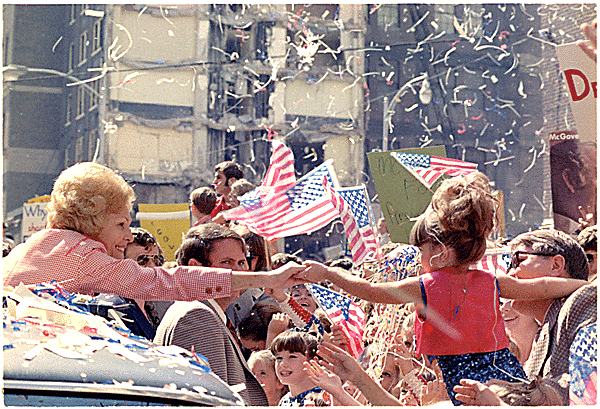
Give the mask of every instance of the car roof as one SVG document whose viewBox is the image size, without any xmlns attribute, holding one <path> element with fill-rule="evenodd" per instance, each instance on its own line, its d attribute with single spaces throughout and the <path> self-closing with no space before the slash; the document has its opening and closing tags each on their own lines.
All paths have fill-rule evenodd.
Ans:
<svg viewBox="0 0 600 409">
<path fill-rule="evenodd" d="M 20 385 L 19 381 L 26 381 L 40 389 L 45 383 L 59 385 L 64 388 L 79 388 L 84 387 L 126 391 L 131 394 L 142 390 L 148 394 L 167 395 L 171 397 L 179 395 L 182 399 L 212 406 L 244 405 L 242 398 L 211 371 L 203 357 L 194 358 L 191 353 L 178 347 L 160 347 L 140 338 L 127 337 L 116 331 L 103 318 L 79 313 L 41 299 L 4 291 L 7 307 L 3 307 L 3 357 L 5 388 L 9 385 Z"/>
</svg>

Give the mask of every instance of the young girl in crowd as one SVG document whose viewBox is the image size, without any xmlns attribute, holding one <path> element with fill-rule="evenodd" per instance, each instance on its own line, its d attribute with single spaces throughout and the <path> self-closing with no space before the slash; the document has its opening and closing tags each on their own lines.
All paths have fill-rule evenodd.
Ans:
<svg viewBox="0 0 600 409">
<path fill-rule="evenodd" d="M 488 178 L 480 172 L 445 180 L 435 193 L 427 210 L 418 219 L 411 232 L 411 244 L 420 248 L 423 273 L 420 277 L 410 277 L 397 282 L 373 283 L 352 275 L 340 269 L 331 268 L 315 262 L 305 262 L 310 268 L 299 276 L 314 281 L 330 280 L 352 294 L 372 302 L 401 304 L 412 302 L 417 304 L 418 315 L 415 321 L 416 352 L 426 354 L 430 360 L 437 359 L 449 394 L 455 404 L 460 404 L 454 397 L 453 387 L 459 383 L 461 378 L 475 379 L 484 382 L 490 379 L 513 381 L 525 379 L 525 374 L 519 362 L 508 350 L 509 343 L 499 308 L 499 296 L 515 299 L 540 299 L 565 297 L 586 283 L 582 280 L 551 277 L 521 280 L 505 275 L 495 276 L 488 272 L 469 269 L 469 265 L 481 259 L 486 251 L 486 240 L 494 228 L 496 201 L 492 194 Z"/>
<path fill-rule="evenodd" d="M 343 389 L 341 379 L 336 375 L 324 369 L 315 360 L 311 361 L 316 355 L 318 339 L 309 333 L 292 330 L 288 330 L 277 336 L 273 341 L 270 347 L 270 351 L 275 357 L 275 371 L 281 383 L 289 387 L 290 392 L 281 399 L 278 406 L 333 406 L 359 406 L 360 404 L 355 400 Z"/>
<path fill-rule="evenodd" d="M 278 406 L 279 402 L 283 396 L 289 392 L 289 388 L 280 382 L 275 372 L 275 358 L 270 350 L 261 350 L 252 353 L 248 360 L 248 366 L 263 388 L 267 396 L 269 406 Z"/>
<path fill-rule="evenodd" d="M 277 336 L 270 345 L 270 351 L 275 357 L 275 369 L 277 376 L 281 383 L 289 387 L 290 392 L 281 399 L 278 406 L 304 406 L 308 395 L 316 394 L 326 402 L 330 403 L 331 399 L 329 395 L 313 382 L 304 372 L 304 363 L 315 357 L 318 344 L 317 338 L 305 332 L 289 330 Z"/>
</svg>

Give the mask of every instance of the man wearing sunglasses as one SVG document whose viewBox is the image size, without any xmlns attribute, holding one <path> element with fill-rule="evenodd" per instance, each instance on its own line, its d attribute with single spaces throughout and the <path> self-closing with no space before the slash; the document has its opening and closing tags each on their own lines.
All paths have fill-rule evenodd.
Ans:
<svg viewBox="0 0 600 409">
<path fill-rule="evenodd" d="M 90 308 L 92 313 L 100 315 L 110 320 L 117 320 L 134 334 L 152 340 L 155 335 L 161 317 L 172 302 L 156 302 L 130 299 L 118 295 L 101 293 L 90 301 Z M 135 260 L 141 267 L 161 267 L 165 261 L 161 247 L 154 236 L 144 228 L 131 228 L 133 239 L 127 246 L 124 252 L 124 258 Z M 161 308 L 157 311 L 157 304 L 166 304 Z"/>
<path fill-rule="evenodd" d="M 579 331 L 596 322 L 597 308 L 597 285 L 593 283 L 581 288 L 569 296 L 559 299 L 525 300 L 513 300 L 513 307 L 518 311 L 534 318 L 541 325 L 535 337 L 530 356 L 524 366 L 525 372 L 530 380 L 540 377 L 543 384 L 539 392 L 546 395 L 551 405 L 569 405 L 569 381 L 565 375 L 569 375 L 569 359 L 570 347 Z M 575 240 L 561 231 L 545 229 L 522 233 L 510 242 L 512 257 L 508 274 L 523 279 L 543 277 L 558 277 L 587 279 L 589 271 L 588 261 L 583 250 Z M 488 387 L 475 381 L 461 380 L 462 386 L 457 386 L 455 390 L 464 397 L 456 397 L 465 403 L 481 405 L 494 405 L 493 400 L 483 401 L 483 396 L 490 396 Z"/>
</svg>

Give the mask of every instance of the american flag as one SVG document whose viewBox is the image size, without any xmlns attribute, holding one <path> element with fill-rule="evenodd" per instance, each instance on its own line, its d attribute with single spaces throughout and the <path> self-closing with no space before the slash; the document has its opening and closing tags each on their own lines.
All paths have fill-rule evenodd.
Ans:
<svg viewBox="0 0 600 409">
<path fill-rule="evenodd" d="M 368 248 L 372 248 L 380 254 L 379 250 L 380 246 L 377 235 L 373 231 L 373 227 L 374 217 L 367 191 L 365 185 L 354 187 L 348 187 L 335 189 L 348 205 L 354 217 L 364 241 Z"/>
<path fill-rule="evenodd" d="M 265 195 L 258 188 L 240 197 L 240 205 L 223 213 L 228 220 L 237 220 L 246 225 L 251 231 L 270 239 L 309 233 L 325 226 L 337 217 L 336 212 L 327 195 L 322 183 L 324 176 L 334 187 L 340 187 L 332 164 L 332 159 L 325 162 L 304 176 L 288 189 L 272 195 Z"/>
<path fill-rule="evenodd" d="M 499 248 L 497 249 L 493 249 L 486 251 L 482 259 L 475 263 L 470 266 L 471 269 L 476 269 L 490 272 L 495 275 L 499 273 L 507 273 L 510 262 L 511 257 L 511 253 L 510 249 L 506 248 Z"/>
<path fill-rule="evenodd" d="M 348 346 L 351 354 L 356 358 L 360 355 L 363 349 L 363 339 L 365 320 L 365 314 L 361 307 L 350 299 L 341 294 L 315 284 L 305 284 L 312 294 L 320 308 L 325 312 L 333 324 L 339 325 L 348 338 L 349 342 Z"/>
<path fill-rule="evenodd" d="M 569 373 L 570 377 L 569 388 L 569 401 L 570 405 L 597 405 L 597 330 L 595 322 L 580 329 L 577 333 L 570 347 L 569 356 Z"/>
<path fill-rule="evenodd" d="M 371 230 L 371 238 L 370 240 L 362 234 L 356 219 L 348 203 L 342 198 L 340 194 L 331 187 L 327 182 L 326 178 L 323 178 L 323 185 L 328 196 L 332 204 L 341 218 L 346 234 L 354 263 L 359 264 L 369 255 L 376 251 L 375 240 Z M 368 212 L 367 214 L 367 224 L 368 222 Z"/>
<path fill-rule="evenodd" d="M 465 175 L 477 171 L 477 164 L 466 162 L 460 160 L 440 157 L 422 154 L 418 154 L 397 152 L 390 152 L 392 156 L 416 178 L 429 188 L 444 174 L 452 176 Z"/>
<path fill-rule="evenodd" d="M 286 190 L 293 186 L 296 182 L 294 166 L 294 159 L 293 152 L 281 142 L 277 140 L 272 141 L 273 152 L 271 156 L 269 167 L 260 186 L 271 189 L 273 194 L 276 194 Z"/>
</svg>

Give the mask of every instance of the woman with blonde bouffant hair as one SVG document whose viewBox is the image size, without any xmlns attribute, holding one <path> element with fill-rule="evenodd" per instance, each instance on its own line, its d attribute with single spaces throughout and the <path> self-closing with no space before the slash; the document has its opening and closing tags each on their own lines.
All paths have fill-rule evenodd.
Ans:
<svg viewBox="0 0 600 409">
<path fill-rule="evenodd" d="M 99 233 L 108 213 L 117 213 L 125 203 L 129 211 L 135 198 L 134 191 L 124 179 L 110 169 L 95 163 L 80 163 L 65 170 L 55 182 L 51 196 L 51 201 L 47 207 L 48 215 L 47 227 L 52 228 L 72 230 L 77 231 L 91 237 Z"/>
<path fill-rule="evenodd" d="M 55 182 L 48 207 L 48 219 L 46 228 L 34 234 L 25 242 L 16 247 L 3 261 L 4 286 L 30 285 L 55 280 L 67 291 L 87 294 L 108 293 L 144 301 L 159 300 L 176 300 L 189 301 L 230 296 L 232 291 L 253 286 L 262 287 L 289 287 L 299 282 L 293 277 L 304 267 L 290 264 L 272 272 L 249 273 L 209 267 L 183 266 L 168 270 L 162 267 L 141 267 L 134 260 L 124 259 L 124 251 L 133 238 L 130 228 L 132 203 L 135 198 L 134 191 L 122 177 L 112 170 L 100 164 L 87 162 L 77 164 L 63 171 Z"/>
</svg>

